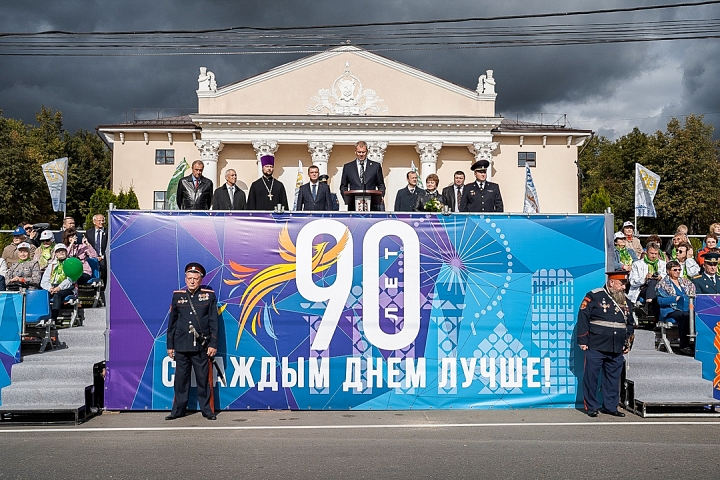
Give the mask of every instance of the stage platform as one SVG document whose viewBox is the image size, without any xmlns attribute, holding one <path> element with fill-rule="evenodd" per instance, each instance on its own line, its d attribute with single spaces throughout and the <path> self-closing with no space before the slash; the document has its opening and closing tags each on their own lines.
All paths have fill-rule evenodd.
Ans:
<svg viewBox="0 0 720 480">
<path fill-rule="evenodd" d="M 86 309 L 85 320 L 82 326 L 57 330 L 61 347 L 38 354 L 36 348 L 23 349 L 21 362 L 13 366 L 11 373 L 12 383 L 1 390 L 2 404 L 0 406 L 0 423 L 28 424 L 65 423 L 78 424 L 86 420 L 99 411 L 95 389 L 96 365 L 105 361 L 105 342 L 106 316 L 104 307 L 95 309 Z"/>
<path fill-rule="evenodd" d="M 702 378 L 702 364 L 693 357 L 657 351 L 655 347 L 655 332 L 637 329 L 635 333 L 635 342 L 633 350 L 626 358 L 626 373 L 627 385 L 620 400 L 626 409 L 643 417 L 678 417 L 701 416 L 720 416 L 720 401 L 713 398 L 713 389 L 711 381 Z"/>
</svg>

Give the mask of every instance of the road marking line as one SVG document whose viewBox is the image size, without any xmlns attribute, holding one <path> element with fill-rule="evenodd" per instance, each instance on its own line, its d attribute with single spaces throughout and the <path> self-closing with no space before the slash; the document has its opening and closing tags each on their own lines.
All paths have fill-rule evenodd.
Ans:
<svg viewBox="0 0 720 480">
<path fill-rule="evenodd" d="M 133 427 L 102 427 L 92 428 L 88 427 L 78 428 L 69 427 L 47 428 L 0 429 L 0 433 L 51 433 L 60 432 L 64 433 L 121 432 L 146 431 L 216 430 L 318 430 L 365 429 L 427 429 L 450 428 L 486 428 L 509 427 L 556 427 L 575 426 L 579 427 L 600 426 L 698 426 L 703 425 L 720 426 L 720 421 L 647 421 L 632 421 L 590 422 L 560 422 L 544 423 L 540 422 L 504 423 L 450 423 L 428 424 L 381 424 L 359 425 L 279 425 L 257 426 L 205 426 Z"/>
</svg>

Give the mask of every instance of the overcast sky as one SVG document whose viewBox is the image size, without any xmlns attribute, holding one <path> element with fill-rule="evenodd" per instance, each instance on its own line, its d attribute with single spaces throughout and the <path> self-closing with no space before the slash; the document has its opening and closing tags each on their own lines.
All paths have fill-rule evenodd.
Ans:
<svg viewBox="0 0 720 480">
<path fill-rule="evenodd" d="M 382 51 L 377 52 L 474 90 L 480 73 L 493 68 L 497 82 L 497 112 L 509 119 L 540 120 L 550 123 L 565 114 L 570 125 L 614 138 L 627 133 L 635 126 L 648 133 L 664 128 L 671 117 L 705 113 L 706 121 L 720 127 L 720 40 L 707 39 L 573 45 L 456 48 Z M 211 29 L 237 26 L 276 27 L 449 19 L 620 8 L 680 3 L 669 1 L 620 0 L 569 1 L 511 0 L 489 2 L 478 0 L 359 0 L 352 2 L 321 0 L 197 0 L 117 0 L 3 0 L 0 33 L 45 31 L 98 32 Z M 43 105 L 62 112 L 66 130 L 94 129 L 97 125 L 124 122 L 128 111 L 138 108 L 195 110 L 198 66 L 206 66 L 214 73 L 221 87 L 306 55 L 298 53 L 225 55 L 129 56 L 108 48 L 109 56 L 28 56 L 27 39 L 0 40 L 0 101 L 3 116 L 34 123 L 34 114 Z M 720 5 L 554 18 L 467 23 L 479 32 L 502 25 L 522 34 L 533 27 L 567 23 L 575 26 L 607 24 L 609 29 L 627 21 L 631 26 L 615 28 L 618 37 L 631 29 L 636 22 L 720 19 Z M 372 39 L 372 28 L 357 30 Z M 720 28 L 705 25 L 717 35 Z M 8 41 L 19 42 L 20 47 L 10 47 Z M 137 49 L 138 54 L 152 51 Z"/>
</svg>

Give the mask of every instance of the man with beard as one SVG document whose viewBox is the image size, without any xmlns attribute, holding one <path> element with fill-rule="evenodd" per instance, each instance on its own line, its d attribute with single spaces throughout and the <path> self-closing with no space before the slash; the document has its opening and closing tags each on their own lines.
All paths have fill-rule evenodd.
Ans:
<svg viewBox="0 0 720 480">
<path fill-rule="evenodd" d="M 624 271 L 607 272 L 607 281 L 604 287 L 592 290 L 585 295 L 578 314 L 577 329 L 578 344 L 585 353 L 583 389 L 584 403 L 588 416 L 597 417 L 599 412 L 618 417 L 625 417 L 624 413 L 618 411 L 620 382 L 624 359 L 623 355 L 629 352 L 634 332 L 630 301 L 625 294 L 628 272 Z M 597 397 L 598 381 L 602 370 L 602 390 L 603 402 L 602 409 Z"/>
<path fill-rule="evenodd" d="M 281 204 L 287 210 L 289 209 L 287 197 L 284 185 L 273 177 L 274 167 L 274 156 L 270 155 L 265 155 L 260 158 L 263 176 L 251 184 L 248 195 L 247 210 L 260 210 L 273 211 L 276 205 Z"/>
</svg>

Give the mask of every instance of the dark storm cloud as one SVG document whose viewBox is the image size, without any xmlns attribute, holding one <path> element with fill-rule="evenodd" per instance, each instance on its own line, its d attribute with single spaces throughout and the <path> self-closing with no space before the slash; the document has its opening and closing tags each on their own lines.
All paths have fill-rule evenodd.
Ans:
<svg viewBox="0 0 720 480">
<path fill-rule="evenodd" d="M 486 69 L 494 69 L 497 80 L 497 112 L 511 118 L 538 113 L 567 113 L 572 125 L 620 136 L 637 124 L 643 128 L 662 128 L 668 115 L 720 112 L 720 96 L 714 82 L 720 73 L 717 41 L 694 41 L 534 47 L 388 51 L 379 53 L 472 89 Z M 123 31 L 214 28 L 237 26 L 279 26 L 318 25 L 457 18 L 628 7 L 627 1 L 501 2 L 415 0 L 411 1 L 361 0 L 353 2 L 321 1 L 212 1 L 132 0 L 120 2 L 68 0 L 62 1 L 36 0 L 3 5 L 0 32 L 59 30 L 77 31 Z M 215 73 L 220 85 L 231 83 L 304 56 L 300 54 L 269 55 L 102 56 L 90 57 L 22 57 L 0 56 L 0 108 L 5 116 L 31 122 L 42 104 L 60 111 L 69 130 L 125 121 L 126 113 L 135 109 L 176 108 L 188 112 L 196 109 L 195 89 L 199 66 L 204 65 Z M 720 5 L 686 11 L 677 9 L 582 17 L 506 21 L 522 32 L 527 25 L 609 23 L 643 20 L 719 17 Z M 674 2 L 634 1 L 632 6 Z M 480 30 L 498 23 L 480 23 Z"/>
</svg>

